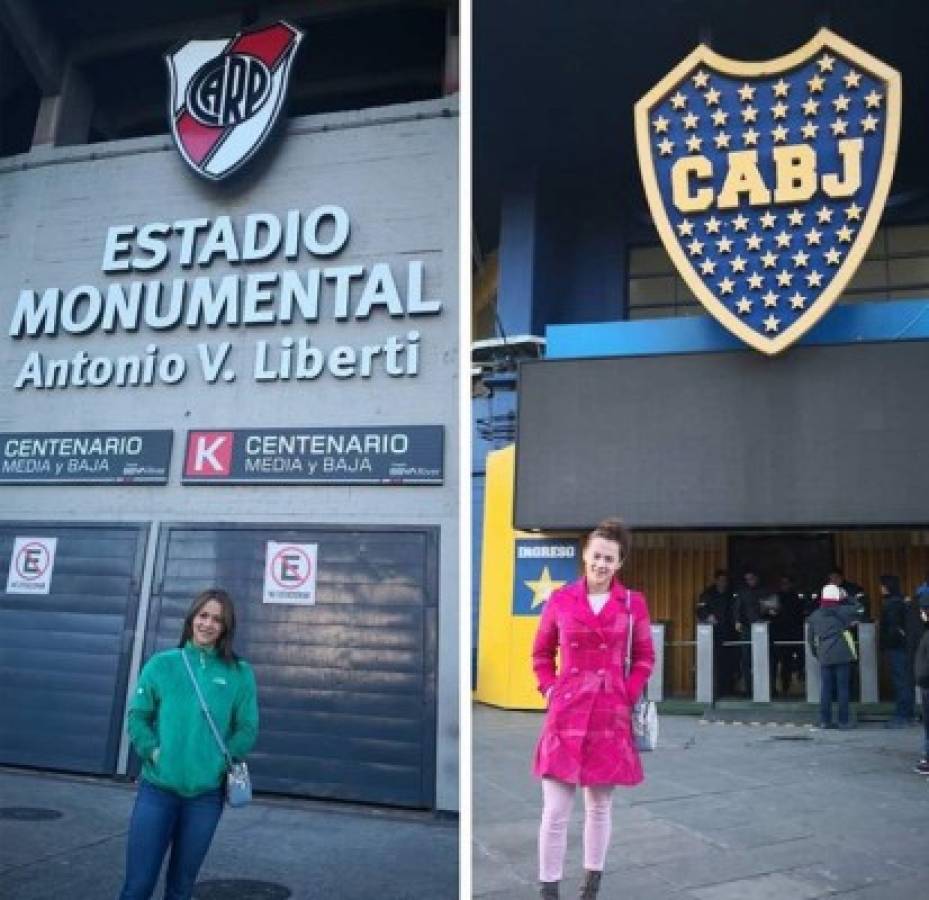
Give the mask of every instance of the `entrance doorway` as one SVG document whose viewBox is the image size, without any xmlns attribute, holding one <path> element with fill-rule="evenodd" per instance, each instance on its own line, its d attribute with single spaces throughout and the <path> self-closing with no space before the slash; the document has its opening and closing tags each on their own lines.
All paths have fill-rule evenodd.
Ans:
<svg viewBox="0 0 929 900">
<path fill-rule="evenodd" d="M 790 533 L 738 534 L 729 536 L 728 559 L 735 589 L 742 585 L 744 571 L 750 567 L 756 572 L 766 593 L 775 594 L 781 589 L 781 578 L 789 577 L 793 585 L 791 594 L 781 595 L 775 607 L 776 613 L 769 621 L 769 649 L 771 694 L 782 699 L 802 700 L 805 694 L 805 665 L 803 641 L 803 616 L 811 607 L 810 598 L 812 594 L 818 594 L 835 559 L 833 537 L 830 533 Z M 747 665 L 743 654 L 742 667 Z"/>
<path fill-rule="evenodd" d="M 747 567 L 754 567 L 760 579 L 761 587 L 777 592 L 780 578 L 785 575 L 792 577 L 795 590 L 807 596 L 820 592 L 829 571 L 836 561 L 833 534 L 820 532 L 784 532 L 757 534 L 733 534 L 728 537 L 728 563 L 735 589 L 742 585 L 742 575 Z"/>
</svg>

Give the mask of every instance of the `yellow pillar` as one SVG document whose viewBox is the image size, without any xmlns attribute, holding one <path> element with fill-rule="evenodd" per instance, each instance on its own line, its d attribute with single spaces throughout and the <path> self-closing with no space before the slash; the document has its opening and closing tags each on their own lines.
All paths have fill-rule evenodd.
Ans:
<svg viewBox="0 0 929 900">
<path fill-rule="evenodd" d="M 577 576 L 577 548 L 573 539 L 550 540 L 558 536 L 515 531 L 513 527 L 513 499 L 515 479 L 515 445 L 487 455 L 478 638 L 478 664 L 476 700 L 509 709 L 544 709 L 544 702 L 537 690 L 531 663 L 531 650 L 544 600 L 551 588 Z M 515 585 L 518 544 L 540 554 L 551 551 L 558 555 L 550 559 L 542 555 L 530 562 L 535 564 L 532 574 L 517 587 L 524 595 L 517 602 Z"/>
</svg>

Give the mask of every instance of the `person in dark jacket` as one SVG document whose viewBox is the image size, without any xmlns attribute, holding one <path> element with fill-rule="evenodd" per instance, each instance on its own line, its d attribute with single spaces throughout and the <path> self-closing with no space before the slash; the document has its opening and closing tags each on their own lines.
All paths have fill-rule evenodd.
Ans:
<svg viewBox="0 0 929 900">
<path fill-rule="evenodd" d="M 803 678 L 804 657 L 802 645 L 804 628 L 804 610 L 803 601 L 795 589 L 792 580 L 789 576 L 781 576 L 779 583 L 777 612 L 771 623 L 772 638 L 775 645 L 774 659 L 780 673 L 780 688 L 783 695 L 788 696 L 794 672 Z M 772 678 L 772 693 L 775 687 L 775 682 Z M 798 641 L 802 646 L 797 646 Z"/>
<path fill-rule="evenodd" d="M 923 756 L 915 768 L 916 772 L 923 775 L 929 775 L 929 590 L 922 593 L 917 593 L 917 602 L 922 626 L 922 635 L 916 653 L 914 668 L 914 679 L 920 689 L 924 731 Z"/>
<path fill-rule="evenodd" d="M 761 601 L 765 594 L 761 587 L 758 575 L 754 568 L 750 567 L 745 570 L 743 586 L 736 592 L 734 606 L 735 628 L 738 633 L 738 639 L 742 642 L 741 651 L 741 672 L 746 697 L 751 697 L 753 692 L 752 683 L 751 625 L 763 619 Z"/>
<path fill-rule="evenodd" d="M 895 706 L 893 717 L 886 723 L 886 727 L 897 728 L 905 726 L 914 718 L 914 689 L 911 670 L 907 668 L 907 624 L 906 607 L 901 593 L 899 579 L 896 575 L 886 574 L 879 577 L 880 589 L 883 599 L 880 621 L 880 638 L 882 650 L 888 661 L 894 690 Z"/>
<path fill-rule="evenodd" d="M 738 648 L 723 645 L 727 642 L 735 641 L 737 636 L 734 625 L 734 595 L 730 587 L 728 571 L 718 568 L 714 573 L 714 582 L 705 588 L 698 598 L 696 612 L 698 622 L 713 625 L 715 689 L 716 697 L 727 696 L 732 693 L 738 666 Z"/>
<path fill-rule="evenodd" d="M 810 647 L 820 666 L 821 688 L 819 727 L 828 729 L 837 727 L 843 729 L 852 728 L 849 718 L 849 703 L 850 665 L 855 656 L 855 648 L 849 629 L 861 619 L 863 608 L 841 603 L 844 599 L 842 589 L 832 584 L 827 584 L 822 590 L 820 607 L 812 613 L 808 620 L 810 627 L 808 639 Z M 838 727 L 832 720 L 833 693 L 837 693 L 838 707 Z"/>
</svg>

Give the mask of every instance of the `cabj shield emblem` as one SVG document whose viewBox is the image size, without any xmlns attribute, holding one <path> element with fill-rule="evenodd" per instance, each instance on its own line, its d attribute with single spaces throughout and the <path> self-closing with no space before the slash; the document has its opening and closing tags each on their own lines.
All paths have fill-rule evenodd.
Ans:
<svg viewBox="0 0 929 900">
<path fill-rule="evenodd" d="M 722 57 L 701 45 L 637 103 L 635 113 L 638 156 L 649 207 L 665 248 L 694 294 L 720 323 L 752 347 L 772 355 L 791 345 L 825 314 L 848 283 L 869 246 L 881 217 L 892 177 L 900 126 L 901 86 L 899 73 L 824 28 L 808 44 L 781 58 L 762 62 L 743 62 Z"/>
<path fill-rule="evenodd" d="M 170 75 L 169 115 L 173 137 L 182 156 L 198 175 L 216 182 L 236 172 L 255 155 L 273 129 L 285 97 L 291 66 L 303 36 L 302 32 L 281 21 L 263 29 L 239 33 L 229 39 L 189 41 L 165 56 Z"/>
</svg>

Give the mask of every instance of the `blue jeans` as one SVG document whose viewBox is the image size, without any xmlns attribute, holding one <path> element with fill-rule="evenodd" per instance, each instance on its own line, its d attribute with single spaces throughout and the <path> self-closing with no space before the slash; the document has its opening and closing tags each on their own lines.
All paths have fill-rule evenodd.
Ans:
<svg viewBox="0 0 929 900">
<path fill-rule="evenodd" d="M 913 681 L 908 670 L 906 649 L 902 648 L 893 648 L 886 651 L 891 673 L 895 703 L 894 719 L 898 721 L 906 721 L 914 718 L 915 696 L 915 690 Z"/>
<path fill-rule="evenodd" d="M 850 662 L 831 665 L 821 665 L 820 669 L 821 679 L 820 724 L 825 725 L 832 724 L 832 706 L 833 694 L 837 692 L 838 706 L 838 725 L 849 725 L 849 702 Z"/>
<path fill-rule="evenodd" d="M 170 844 L 171 849 L 164 896 L 165 900 L 189 900 L 200 868 L 208 850 L 223 809 L 223 792 L 219 789 L 187 798 L 156 787 L 141 780 L 129 827 L 125 881 L 119 900 L 149 900 L 156 885 L 164 857 Z"/>
</svg>

